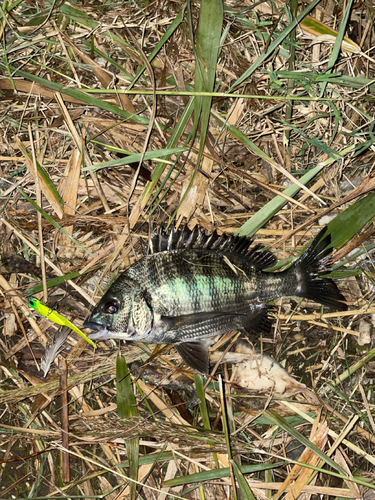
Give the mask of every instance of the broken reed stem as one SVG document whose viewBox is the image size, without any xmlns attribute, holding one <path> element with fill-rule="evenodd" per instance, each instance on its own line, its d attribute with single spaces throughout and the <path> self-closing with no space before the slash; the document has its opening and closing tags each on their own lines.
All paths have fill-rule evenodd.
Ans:
<svg viewBox="0 0 375 500">
<path fill-rule="evenodd" d="M 67 364 L 65 359 L 59 359 L 59 376 L 61 395 L 61 421 L 62 441 L 62 445 L 64 449 L 69 450 L 69 426 L 68 403 L 67 380 Z M 64 483 L 70 483 L 70 457 L 68 451 L 62 451 L 61 459 L 62 467 L 62 478 Z"/>
<path fill-rule="evenodd" d="M 81 155 L 82 160 L 86 166 L 93 166 L 91 158 L 84 143 L 83 137 L 79 135 L 71 117 L 68 110 L 65 105 L 63 98 L 60 93 L 56 92 L 55 97 L 58 104 L 63 115 L 64 120 L 67 127 L 71 134 L 73 140 L 77 148 Z M 105 212 L 109 212 L 110 208 L 104 193 L 101 185 L 98 179 L 96 172 L 89 171 L 89 173 L 92 180 L 102 204 Z"/>
<path fill-rule="evenodd" d="M 42 215 L 39 209 L 37 214 L 38 226 L 39 247 L 40 253 L 40 266 L 42 274 L 43 292 L 43 301 L 47 302 L 48 298 L 47 293 L 47 288 L 46 269 L 44 257 L 44 247 L 42 225 Z M 38 206 L 42 209 L 42 196 L 41 189 L 39 181 L 39 172 L 38 174 L 36 155 L 35 148 L 32 131 L 31 125 L 29 122 L 28 130 L 32 155 L 32 159 L 34 170 L 35 181 L 36 201 Z"/>
</svg>

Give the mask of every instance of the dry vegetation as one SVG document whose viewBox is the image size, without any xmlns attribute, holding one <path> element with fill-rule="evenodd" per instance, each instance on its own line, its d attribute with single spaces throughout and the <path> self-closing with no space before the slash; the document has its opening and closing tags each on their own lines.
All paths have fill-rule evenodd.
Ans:
<svg viewBox="0 0 375 500">
<path fill-rule="evenodd" d="M 218 0 L 187 3 L 158 0 L 148 4 L 144 1 L 6 2 L 0 8 L 0 239 L 1 251 L 0 284 L 0 439 L 1 445 L 0 498 L 207 498 L 305 499 L 318 495 L 342 498 L 374 498 L 375 453 L 373 336 L 375 308 L 371 306 L 373 288 L 374 178 L 374 4 L 368 0 L 355 3 L 330 0 L 308 3 L 258 2 L 225 0 L 223 14 Z M 229 350 L 214 376 L 205 378 L 188 370 L 170 345 L 154 352 L 155 346 L 100 343 L 96 351 L 72 331 L 45 379 L 40 368 L 43 354 L 59 327 L 29 309 L 28 299 L 32 294 L 80 326 L 113 277 L 141 256 L 140 240 L 148 237 L 150 223 L 198 224 L 205 229 L 246 234 L 275 251 L 282 264 L 294 257 L 331 216 L 338 218 L 330 225 L 336 249 L 330 264 L 349 303 L 348 313 L 327 312 L 312 302 L 283 299 L 275 304 L 273 328 L 268 337 L 251 339 L 264 356 L 257 357 L 245 344 L 236 344 L 237 331 L 212 347 L 213 362 Z M 284 366 L 266 387 L 258 387 L 260 373 L 269 382 L 274 365 L 264 366 L 270 355 Z M 294 18 L 310 7 L 296 29 Z M 249 359 L 256 368 L 250 378 Z"/>
</svg>

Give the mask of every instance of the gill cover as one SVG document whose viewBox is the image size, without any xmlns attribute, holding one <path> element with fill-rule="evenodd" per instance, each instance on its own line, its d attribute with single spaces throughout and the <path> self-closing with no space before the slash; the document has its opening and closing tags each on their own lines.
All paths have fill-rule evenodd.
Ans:
<svg viewBox="0 0 375 500">
<path fill-rule="evenodd" d="M 146 293 L 144 290 L 133 295 L 131 300 L 132 304 L 130 310 L 129 322 L 128 324 L 127 333 L 134 336 L 141 337 L 145 336 L 149 333 L 152 328 L 153 324 L 153 315 L 151 306 Z"/>
</svg>

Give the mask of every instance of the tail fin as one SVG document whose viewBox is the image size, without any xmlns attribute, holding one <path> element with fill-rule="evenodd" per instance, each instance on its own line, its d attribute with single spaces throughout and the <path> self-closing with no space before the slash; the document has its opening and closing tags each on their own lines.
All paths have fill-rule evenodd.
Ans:
<svg viewBox="0 0 375 500">
<path fill-rule="evenodd" d="M 298 283 L 296 295 L 306 298 L 341 311 L 347 310 L 347 306 L 344 296 L 341 294 L 333 280 L 328 278 L 321 278 L 319 275 L 321 260 L 332 252 L 331 241 L 331 235 L 323 236 L 326 230 L 325 226 L 314 239 L 311 244 L 307 249 L 296 261 L 290 270 L 294 272 Z"/>
</svg>

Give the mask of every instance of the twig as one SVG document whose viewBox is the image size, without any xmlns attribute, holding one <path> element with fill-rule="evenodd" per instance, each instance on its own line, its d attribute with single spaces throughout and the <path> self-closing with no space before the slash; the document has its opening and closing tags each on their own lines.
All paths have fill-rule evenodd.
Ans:
<svg viewBox="0 0 375 500">
<path fill-rule="evenodd" d="M 62 478 L 64 483 L 70 483 L 70 467 L 69 444 L 69 426 L 68 403 L 67 380 L 67 364 L 65 359 L 59 359 L 59 370 L 61 397 L 61 419 L 62 441 L 62 445 L 64 449 L 61 453 L 62 453 Z"/>
</svg>

